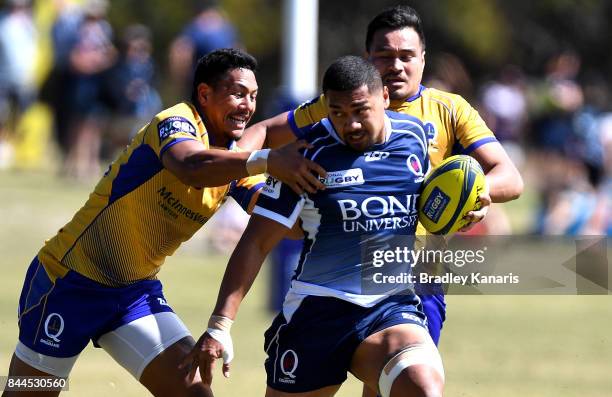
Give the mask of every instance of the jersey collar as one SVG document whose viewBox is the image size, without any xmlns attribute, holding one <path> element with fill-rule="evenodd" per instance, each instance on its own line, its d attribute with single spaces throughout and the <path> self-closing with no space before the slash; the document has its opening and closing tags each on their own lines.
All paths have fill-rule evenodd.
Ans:
<svg viewBox="0 0 612 397">
<path fill-rule="evenodd" d="M 417 93 L 410 97 L 405 100 L 405 102 L 411 102 L 417 99 L 421 96 L 422 92 L 426 87 L 420 84 Z"/>
</svg>

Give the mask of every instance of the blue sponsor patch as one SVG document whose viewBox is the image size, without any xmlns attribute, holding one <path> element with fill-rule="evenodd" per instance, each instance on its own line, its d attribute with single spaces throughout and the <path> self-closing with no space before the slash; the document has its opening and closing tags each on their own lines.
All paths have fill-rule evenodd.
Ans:
<svg viewBox="0 0 612 397">
<path fill-rule="evenodd" d="M 197 137 L 196 129 L 190 121 L 183 117 L 178 116 L 174 116 L 163 120 L 158 124 L 158 133 L 160 141 L 160 144 L 166 139 L 171 136 L 178 133 L 187 133 L 196 137 Z"/>
<path fill-rule="evenodd" d="M 432 191 L 427 200 L 423 208 L 423 212 L 425 216 L 431 220 L 436 223 L 439 221 L 440 217 L 444 211 L 450 201 L 450 197 L 443 192 L 436 186 Z"/>
</svg>

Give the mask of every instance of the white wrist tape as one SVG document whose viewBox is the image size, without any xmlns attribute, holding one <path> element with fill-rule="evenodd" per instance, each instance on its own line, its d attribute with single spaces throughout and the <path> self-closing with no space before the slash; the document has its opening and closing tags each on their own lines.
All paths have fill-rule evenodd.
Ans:
<svg viewBox="0 0 612 397">
<path fill-rule="evenodd" d="M 246 164 L 246 168 L 249 175 L 256 175 L 265 173 L 267 170 L 267 161 L 270 149 L 264 149 L 258 150 L 252 152 L 247 160 Z"/>
<path fill-rule="evenodd" d="M 222 354 L 223 362 L 227 364 L 231 362 L 234 356 L 233 345 L 230 333 L 230 329 L 234 321 L 224 316 L 212 315 L 209 321 L 207 330 L 206 332 L 214 339 L 223 345 L 224 350 Z"/>
</svg>

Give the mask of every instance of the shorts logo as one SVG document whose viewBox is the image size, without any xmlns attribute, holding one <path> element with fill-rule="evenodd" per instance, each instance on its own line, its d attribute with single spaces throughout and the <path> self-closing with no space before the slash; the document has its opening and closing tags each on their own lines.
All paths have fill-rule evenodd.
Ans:
<svg viewBox="0 0 612 397">
<path fill-rule="evenodd" d="M 354 169 L 343 170 L 328 172 L 326 178 L 319 178 L 322 183 L 326 186 L 330 188 L 336 187 L 340 187 L 365 184 L 364 183 L 363 173 L 361 168 L 352 168 Z"/>
<path fill-rule="evenodd" d="M 408 320 L 410 320 L 416 323 L 421 324 L 423 323 L 422 319 L 415 315 L 410 313 L 402 312 L 401 314 L 403 319 Z"/>
<path fill-rule="evenodd" d="M 296 377 L 294 374 L 297 368 L 298 364 L 298 356 L 294 350 L 287 350 L 281 355 L 280 366 L 281 372 L 285 375 L 291 379 L 295 379 Z"/>
<path fill-rule="evenodd" d="M 190 121 L 183 117 L 175 116 L 163 120 L 157 125 L 160 142 L 160 144 L 166 139 L 175 134 L 182 133 L 186 133 L 191 135 L 197 137 L 196 130 L 194 126 Z"/>
<path fill-rule="evenodd" d="M 268 176 L 264 185 L 261 190 L 261 194 L 270 197 L 277 200 L 280 196 L 281 188 L 282 185 L 280 181 L 270 176 Z"/>
<path fill-rule="evenodd" d="M 63 333 L 64 327 L 64 319 L 60 314 L 56 313 L 52 313 L 47 316 L 44 325 L 44 331 L 46 335 L 49 339 L 40 339 L 40 342 L 47 345 L 52 347 L 59 348 L 59 343 L 60 341 L 59 336 Z"/>
<path fill-rule="evenodd" d="M 420 160 L 417 155 L 413 154 L 410 154 L 407 159 L 407 166 L 410 171 L 417 177 L 414 182 L 422 182 L 424 178 L 424 174 L 422 165 Z"/>
</svg>

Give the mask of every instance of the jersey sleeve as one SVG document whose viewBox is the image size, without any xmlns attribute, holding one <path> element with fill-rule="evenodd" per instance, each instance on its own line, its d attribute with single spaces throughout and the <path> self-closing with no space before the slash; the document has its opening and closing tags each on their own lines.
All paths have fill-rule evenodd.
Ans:
<svg viewBox="0 0 612 397">
<path fill-rule="evenodd" d="M 464 98 L 457 96 L 455 116 L 455 136 L 459 145 L 455 148 L 454 152 L 461 154 L 469 154 L 479 147 L 487 143 L 493 142 L 497 142 L 495 135 L 487 126 L 479 114 Z"/>
<path fill-rule="evenodd" d="M 266 182 L 261 191 L 253 212 L 255 214 L 266 217 L 279 223 L 290 229 L 292 228 L 304 206 L 305 199 L 294 192 L 289 186 L 270 176 L 266 180 Z"/>
<path fill-rule="evenodd" d="M 267 178 L 262 174 L 259 175 L 246 177 L 238 181 L 232 181 L 228 194 L 231 197 L 242 207 L 244 211 L 250 214 L 252 213 L 253 204 L 257 201 L 261 190 L 265 184 Z"/>
<path fill-rule="evenodd" d="M 327 117 L 327 108 L 325 96 L 320 94 L 320 96 L 310 101 L 304 103 L 297 108 L 288 113 L 288 122 L 293 132 L 298 139 L 302 139 L 306 137 L 306 133 L 309 127 Z"/>
<path fill-rule="evenodd" d="M 177 143 L 188 140 L 193 140 L 200 141 L 194 121 L 191 118 L 180 115 L 173 115 L 166 117 L 157 117 L 153 119 L 149 126 L 145 139 L 147 144 L 153 148 L 160 159 L 163 156 L 164 152 Z"/>
</svg>

